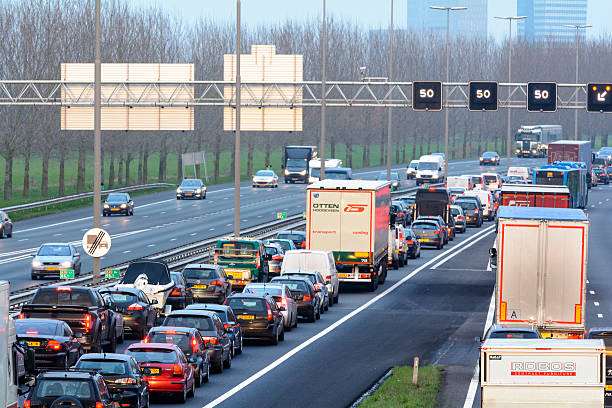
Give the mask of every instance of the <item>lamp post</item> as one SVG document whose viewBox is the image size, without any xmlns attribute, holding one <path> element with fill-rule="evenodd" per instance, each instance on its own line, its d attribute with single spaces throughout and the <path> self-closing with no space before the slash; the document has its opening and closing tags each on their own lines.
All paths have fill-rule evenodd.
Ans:
<svg viewBox="0 0 612 408">
<path fill-rule="evenodd" d="M 101 201 L 101 68 L 100 45 L 100 36 L 101 32 L 100 23 L 100 4 L 101 0 L 95 0 L 95 40 L 94 87 L 94 174 L 93 181 L 94 185 L 93 190 L 93 212 L 94 228 L 100 228 L 101 221 L 100 217 Z M 97 284 L 100 280 L 100 257 L 93 257 L 93 282 Z"/>
<path fill-rule="evenodd" d="M 322 42 L 321 46 L 322 52 L 322 63 L 321 90 L 322 94 L 321 101 L 321 132 L 320 141 L 321 157 L 320 180 L 325 180 L 325 161 L 326 157 L 325 152 L 325 131 L 326 125 L 325 121 L 326 115 L 326 47 L 327 43 L 326 38 L 326 0 L 323 0 L 322 21 Z"/>
<path fill-rule="evenodd" d="M 240 46 L 241 42 L 240 22 L 241 16 L 241 0 L 237 0 L 236 19 L 236 102 L 235 111 L 236 115 L 235 120 L 235 139 L 234 186 L 235 192 L 234 215 L 234 237 L 240 237 L 240 179 L 241 173 L 240 142 L 240 116 L 241 94 L 241 86 L 240 63 L 241 50 Z"/>
<path fill-rule="evenodd" d="M 567 28 L 575 29 L 575 52 L 576 50 L 575 59 L 575 83 L 578 84 L 579 60 L 579 51 L 578 47 L 579 41 L 579 30 L 588 28 L 593 27 L 590 25 L 562 25 Z M 574 140 L 578 140 L 578 109 L 574 109 Z M 578 104 L 578 89 L 576 89 L 575 102 L 576 100 L 576 108 Z"/>
<path fill-rule="evenodd" d="M 495 16 L 496 19 L 508 20 L 509 25 L 508 48 L 508 83 L 512 82 L 511 81 L 511 54 L 512 21 L 515 20 L 519 20 L 527 18 L 526 16 Z M 509 105 L 507 108 L 507 133 L 506 144 L 507 166 L 510 167 L 511 155 L 511 109 Z M 510 98 L 508 98 L 508 105 L 510 102 Z"/>
<path fill-rule="evenodd" d="M 392 109 L 390 106 L 388 109 L 388 127 L 386 160 L 387 164 L 387 181 L 391 181 L 391 151 L 392 129 Z M 389 82 L 392 81 L 393 55 L 393 0 L 391 0 L 390 16 L 389 39 L 390 52 L 389 53 L 389 76 L 388 78 Z M 392 86 L 390 84 L 389 91 L 389 96 L 391 100 Z"/>
<path fill-rule="evenodd" d="M 429 9 L 446 11 L 447 16 L 446 21 L 446 78 L 445 82 L 448 83 L 449 81 L 449 71 L 450 49 L 449 45 L 450 37 L 450 29 L 449 25 L 450 21 L 450 12 L 453 11 L 467 10 L 467 7 L 452 7 L 432 6 L 428 6 L 431 8 Z M 448 176 L 449 136 L 449 116 L 448 103 L 446 103 L 445 110 L 445 155 L 444 160 L 445 164 L 444 175 L 444 179 L 446 180 Z"/>
</svg>

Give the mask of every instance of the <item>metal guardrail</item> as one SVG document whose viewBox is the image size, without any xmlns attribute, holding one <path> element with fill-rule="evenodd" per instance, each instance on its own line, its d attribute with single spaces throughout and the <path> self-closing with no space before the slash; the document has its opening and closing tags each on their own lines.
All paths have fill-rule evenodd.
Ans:
<svg viewBox="0 0 612 408">
<path fill-rule="evenodd" d="M 3 211 L 11 212 L 43 207 L 79 199 L 93 197 L 94 192 L 87 192 L 73 195 L 54 198 L 46 200 L 2 208 Z M 102 194 L 134 191 L 152 188 L 167 187 L 172 186 L 172 184 L 166 183 L 152 183 L 150 184 L 146 184 L 122 187 L 115 189 L 107 190 L 103 190 Z"/>
<path fill-rule="evenodd" d="M 225 234 L 219 236 L 200 241 L 150 255 L 145 257 L 151 259 L 160 259 L 166 261 L 172 271 L 179 270 L 191 263 L 201 263 L 207 260 L 215 246 L 218 239 L 233 235 Z M 106 278 L 102 277 L 97 285 L 93 283 L 93 276 L 90 272 L 88 275 L 67 281 L 52 281 L 21 290 L 11 292 L 9 299 L 10 303 L 10 310 L 13 314 L 24 304 L 28 302 L 39 287 L 48 286 L 80 285 L 82 286 L 105 287 L 114 285 L 117 279 Z M 277 220 L 248 228 L 241 232 L 241 236 L 264 239 L 273 237 L 279 230 L 301 228 L 305 226 L 305 221 L 302 214 L 296 214 L 285 219 Z M 416 191 L 419 187 L 413 187 L 392 192 L 392 196 L 399 196 Z M 127 269 L 129 262 L 103 268 L 107 269 L 117 269 L 122 273 Z M 430 186 L 442 186 L 441 182 Z"/>
</svg>

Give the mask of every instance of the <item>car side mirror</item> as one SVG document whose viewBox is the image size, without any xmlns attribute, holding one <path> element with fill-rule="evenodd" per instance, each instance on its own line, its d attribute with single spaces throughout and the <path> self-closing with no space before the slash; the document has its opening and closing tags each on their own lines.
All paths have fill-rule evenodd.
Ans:
<svg viewBox="0 0 612 408">
<path fill-rule="evenodd" d="M 478 336 L 474 338 L 475 342 L 482 342 L 484 339 L 482 337 Z"/>
<path fill-rule="evenodd" d="M 270 254 L 266 254 L 265 259 L 268 260 L 272 260 L 272 255 Z"/>
<path fill-rule="evenodd" d="M 189 362 L 193 364 L 197 363 L 197 358 L 193 357 L 190 357 L 189 360 Z"/>
<path fill-rule="evenodd" d="M 232 278 L 233 280 L 233 275 L 227 275 L 227 278 L 231 280 Z"/>
<path fill-rule="evenodd" d="M 279 310 L 280 309 L 282 311 L 286 311 L 287 310 L 285 306 L 280 306 Z"/>
<path fill-rule="evenodd" d="M 158 303 L 157 299 L 153 299 L 151 302 L 152 306 L 153 305 L 159 304 Z"/>
<path fill-rule="evenodd" d="M 491 248 L 489 249 L 490 263 L 491 267 L 497 267 L 497 249 L 495 248 Z"/>
</svg>

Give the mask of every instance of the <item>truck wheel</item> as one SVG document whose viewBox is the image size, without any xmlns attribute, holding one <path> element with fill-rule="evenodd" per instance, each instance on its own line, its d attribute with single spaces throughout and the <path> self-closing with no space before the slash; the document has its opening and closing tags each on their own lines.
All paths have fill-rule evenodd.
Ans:
<svg viewBox="0 0 612 408">
<path fill-rule="evenodd" d="M 384 263 L 380 266 L 379 273 L 379 284 L 384 284 L 386 280 L 387 276 L 387 268 L 386 268 Z"/>
<path fill-rule="evenodd" d="M 398 265 L 399 267 L 403 267 L 404 265 L 404 261 L 403 256 L 400 252 L 398 255 Z"/>
<path fill-rule="evenodd" d="M 394 270 L 398 270 L 399 268 L 399 258 L 396 262 L 396 260 L 392 261 L 392 266 Z"/>
<path fill-rule="evenodd" d="M 374 292 L 378 287 L 378 277 L 377 277 L 373 279 L 372 280 L 369 285 L 369 288 L 368 288 L 370 292 Z"/>
</svg>

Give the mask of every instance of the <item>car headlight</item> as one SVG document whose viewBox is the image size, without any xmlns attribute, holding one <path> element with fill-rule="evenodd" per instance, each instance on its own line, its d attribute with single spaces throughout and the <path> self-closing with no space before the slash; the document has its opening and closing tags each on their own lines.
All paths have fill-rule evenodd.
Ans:
<svg viewBox="0 0 612 408">
<path fill-rule="evenodd" d="M 481 157 L 478 159 L 482 161 L 483 159 L 483 157 Z"/>
<path fill-rule="evenodd" d="M 70 261 L 65 261 L 61 262 L 60 266 L 63 267 L 70 267 L 72 266 L 72 262 Z"/>
<path fill-rule="evenodd" d="M 182 190 L 179 188 L 177 188 L 176 192 L 180 194 L 181 192 L 182 194 Z"/>
<path fill-rule="evenodd" d="M 287 169 L 285 169 L 284 173 L 285 175 L 289 175 L 289 170 Z"/>
<path fill-rule="evenodd" d="M 32 260 L 32 267 L 38 267 L 42 266 L 42 263 L 40 261 L 36 260 Z"/>
<path fill-rule="evenodd" d="M 520 151 L 520 149 L 516 149 L 516 152 L 519 153 Z"/>
<path fill-rule="evenodd" d="M 207 190 L 206 186 L 203 186 L 202 189 L 202 191 L 206 191 Z"/>
<path fill-rule="evenodd" d="M 195 190 L 195 192 L 196 194 L 201 193 L 201 189 L 199 188 Z"/>
<path fill-rule="evenodd" d="M 398 185 L 398 182 L 394 182 L 391 184 L 395 187 L 399 186 Z"/>
<path fill-rule="evenodd" d="M 304 176 L 304 174 L 305 176 L 307 172 L 305 171 L 307 170 L 302 170 L 301 172 L 300 170 L 300 175 Z"/>
<path fill-rule="evenodd" d="M 110 205 L 108 204 L 104 204 L 103 208 L 104 207 L 106 209 L 110 208 Z"/>
<path fill-rule="evenodd" d="M 121 204 L 121 206 L 119 206 L 123 209 L 124 209 L 128 206 L 125 204 Z"/>
</svg>

